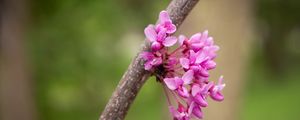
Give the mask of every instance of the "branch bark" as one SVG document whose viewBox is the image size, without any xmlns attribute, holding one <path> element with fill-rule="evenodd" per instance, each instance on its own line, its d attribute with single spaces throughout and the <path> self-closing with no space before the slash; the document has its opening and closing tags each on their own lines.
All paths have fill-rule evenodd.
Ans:
<svg viewBox="0 0 300 120">
<path fill-rule="evenodd" d="M 106 106 L 99 119 L 100 120 L 122 120 L 124 119 L 131 104 L 134 100 L 140 89 L 143 85 L 150 75 L 150 73 L 145 70 L 144 67 L 144 61 L 139 57 L 138 57 L 141 52 L 144 51 L 149 50 L 149 43 L 145 42 L 142 46 L 142 48 L 138 54 L 134 59 L 120 81 L 118 85 Z M 186 17 L 199 0 L 173 0 L 168 6 L 166 10 L 169 14 L 171 19 L 173 22 L 177 27 L 178 28 L 182 23 Z"/>
</svg>

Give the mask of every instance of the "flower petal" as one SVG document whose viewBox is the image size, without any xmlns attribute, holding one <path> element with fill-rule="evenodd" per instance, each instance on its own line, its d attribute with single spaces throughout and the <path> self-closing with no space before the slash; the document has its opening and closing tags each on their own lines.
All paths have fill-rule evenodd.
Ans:
<svg viewBox="0 0 300 120">
<path fill-rule="evenodd" d="M 169 36 L 171 37 L 168 37 L 164 40 L 162 44 L 167 47 L 173 46 L 177 41 L 177 38 L 173 36 Z"/>
<path fill-rule="evenodd" d="M 184 87 L 182 87 L 179 89 L 177 89 L 178 94 L 182 97 L 187 98 L 189 97 L 189 93 L 187 89 L 183 86 Z"/>
<path fill-rule="evenodd" d="M 184 105 L 183 105 L 180 103 L 178 103 L 178 109 L 177 107 L 178 112 L 182 113 L 186 111 Z"/>
<path fill-rule="evenodd" d="M 182 77 L 183 80 L 185 85 L 187 85 L 191 83 L 194 77 L 194 73 L 193 70 L 188 70 Z"/>
<path fill-rule="evenodd" d="M 215 45 L 211 46 L 207 46 L 203 47 L 203 51 L 206 55 L 207 56 L 211 59 L 214 59 L 216 56 L 216 51 L 220 50 L 219 49 L 219 46 Z"/>
<path fill-rule="evenodd" d="M 154 57 L 154 55 L 150 52 L 143 52 L 140 54 L 140 58 L 141 57 L 145 60 L 147 61 L 153 59 Z"/>
<path fill-rule="evenodd" d="M 166 32 L 166 28 L 161 28 L 158 33 L 157 37 L 157 41 L 160 42 L 164 41 L 165 40 L 167 35 Z"/>
<path fill-rule="evenodd" d="M 195 102 L 193 101 L 192 101 L 188 108 L 188 114 L 192 114 L 193 110 L 195 106 Z"/>
<path fill-rule="evenodd" d="M 204 77 L 209 77 L 209 73 L 208 70 L 207 70 L 203 68 L 199 67 L 200 68 L 199 72 L 200 70 L 200 75 L 202 75 Z"/>
<path fill-rule="evenodd" d="M 208 46 L 210 46 L 214 44 L 214 42 L 213 37 L 208 37 L 206 41 L 205 40 L 205 45 Z"/>
<path fill-rule="evenodd" d="M 171 21 L 171 20 L 167 11 L 161 11 L 159 15 L 159 22 L 162 23 L 166 22 L 167 21 Z"/>
<path fill-rule="evenodd" d="M 202 52 L 198 51 L 200 52 L 197 52 L 197 55 L 195 63 L 197 64 L 201 63 L 206 60 L 208 59 L 207 55 Z"/>
<path fill-rule="evenodd" d="M 155 41 L 155 43 L 154 41 L 151 45 L 151 50 L 156 51 L 160 50 L 163 46 L 162 47 L 161 43 Z"/>
<path fill-rule="evenodd" d="M 210 89 L 214 86 L 213 82 L 209 82 L 208 84 L 205 84 L 201 90 L 202 95 L 203 94 L 207 94 Z"/>
<path fill-rule="evenodd" d="M 199 95 L 195 96 L 195 102 L 198 104 L 203 107 L 207 107 L 208 105 L 207 101 L 206 101 L 202 95 L 198 94 Z"/>
<path fill-rule="evenodd" d="M 147 39 L 151 42 L 152 42 L 156 41 L 157 33 L 156 33 L 154 25 L 149 25 L 145 28 L 144 33 Z"/>
<path fill-rule="evenodd" d="M 177 85 L 176 84 L 174 78 L 165 78 L 164 81 L 168 88 L 172 90 L 173 90 L 177 89 Z"/>
<path fill-rule="evenodd" d="M 195 43 L 191 44 L 191 49 L 195 51 L 196 52 L 200 50 L 204 45 L 203 43 Z"/>
<path fill-rule="evenodd" d="M 191 37 L 189 41 L 191 43 L 200 43 L 201 33 L 197 33 L 192 36 Z"/>
<path fill-rule="evenodd" d="M 204 41 L 202 42 L 206 41 L 206 40 L 208 37 L 208 31 L 206 29 L 202 34 L 200 41 Z"/>
<path fill-rule="evenodd" d="M 188 69 L 189 67 L 189 59 L 185 58 L 180 58 L 180 63 L 183 68 Z"/>
<path fill-rule="evenodd" d="M 223 101 L 224 99 L 224 97 L 221 93 L 221 92 L 212 93 L 211 91 L 210 97 L 214 100 L 217 101 Z"/>
<path fill-rule="evenodd" d="M 175 77 L 174 80 L 176 84 L 176 88 L 180 87 L 179 86 L 183 85 L 183 80 L 181 78 L 177 77 Z"/>
<path fill-rule="evenodd" d="M 180 46 L 184 44 L 184 42 L 186 39 L 187 38 L 183 35 L 180 35 L 178 38 L 178 42 Z"/>
<path fill-rule="evenodd" d="M 211 50 L 215 52 L 219 50 L 220 49 L 219 46 L 215 45 L 213 46 L 212 46 Z"/>
<path fill-rule="evenodd" d="M 192 63 L 195 63 L 197 57 L 199 53 L 199 52 L 196 53 L 192 50 L 189 51 L 190 55 L 189 57 L 190 63 L 194 64 Z"/>
<path fill-rule="evenodd" d="M 172 106 L 169 106 L 169 109 L 171 113 L 174 118 L 179 118 L 180 117 L 180 113 Z"/>
<path fill-rule="evenodd" d="M 222 90 L 225 86 L 225 84 L 223 82 L 223 76 L 220 76 L 217 86 L 216 84 L 213 89 L 214 92 L 218 92 Z"/>
<path fill-rule="evenodd" d="M 176 32 L 176 26 L 173 24 L 172 24 L 171 20 L 168 24 L 167 31 L 167 33 L 171 34 L 175 32 Z"/>
<path fill-rule="evenodd" d="M 206 62 L 205 62 L 203 66 L 204 67 L 208 70 L 214 69 L 216 67 L 216 63 L 214 61 L 210 60 Z"/>
<path fill-rule="evenodd" d="M 145 63 L 144 66 L 145 70 L 149 70 L 153 68 L 152 67 L 151 61 L 149 61 Z"/>
<path fill-rule="evenodd" d="M 203 118 L 203 114 L 201 108 L 199 106 L 195 106 L 193 109 L 192 114 L 193 112 L 193 116 L 194 114 L 197 118 L 202 119 Z"/>
<path fill-rule="evenodd" d="M 192 91 L 191 89 L 192 95 L 192 96 L 196 96 L 201 90 L 200 86 L 197 84 L 196 84 L 192 86 Z"/>
<path fill-rule="evenodd" d="M 155 58 L 151 61 L 151 63 L 153 66 L 157 66 L 161 64 L 162 64 L 162 59 L 159 57 Z"/>
</svg>

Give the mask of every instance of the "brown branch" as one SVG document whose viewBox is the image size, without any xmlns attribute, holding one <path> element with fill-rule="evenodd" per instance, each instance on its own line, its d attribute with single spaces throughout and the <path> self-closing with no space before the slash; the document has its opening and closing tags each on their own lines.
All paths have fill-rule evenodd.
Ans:
<svg viewBox="0 0 300 120">
<path fill-rule="evenodd" d="M 134 100 L 137 94 L 142 86 L 151 74 L 145 70 L 144 69 L 144 62 L 139 56 L 140 52 L 147 50 L 149 50 L 149 46 L 147 42 L 145 42 L 141 50 L 132 62 L 127 70 L 123 76 L 117 87 L 106 106 L 99 119 L 100 120 L 122 120 L 124 119 L 131 104 Z M 166 9 L 170 16 L 174 24 L 178 27 L 179 27 L 189 13 L 199 0 L 173 0 Z"/>
</svg>

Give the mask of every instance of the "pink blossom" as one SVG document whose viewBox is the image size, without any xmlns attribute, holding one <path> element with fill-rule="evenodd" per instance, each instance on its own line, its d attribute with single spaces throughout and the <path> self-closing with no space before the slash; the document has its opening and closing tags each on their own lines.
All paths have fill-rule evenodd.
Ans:
<svg viewBox="0 0 300 120">
<path fill-rule="evenodd" d="M 219 79 L 219 80 L 218 84 L 213 86 L 211 89 L 210 94 L 211 98 L 217 101 L 220 101 L 224 100 L 224 96 L 221 94 L 221 90 L 225 87 L 225 84 L 221 83 L 223 82 L 223 77 L 222 75 Z"/>
<path fill-rule="evenodd" d="M 182 77 L 182 78 L 175 77 L 173 78 L 165 78 L 164 80 L 167 86 L 172 90 L 175 90 L 170 88 L 176 88 L 174 89 L 178 88 L 178 86 L 182 85 L 186 85 L 191 84 L 193 78 L 193 74 L 194 74 L 192 70 L 186 72 L 185 73 Z"/>
<path fill-rule="evenodd" d="M 187 70 L 193 70 L 195 74 L 195 77 L 202 78 L 208 77 L 209 75 L 208 70 L 209 70 L 215 67 L 214 61 L 210 60 L 209 57 L 209 56 L 202 51 L 199 51 L 195 53 L 193 50 L 190 50 L 189 54 L 185 57 L 180 58 L 180 60 L 179 60 L 182 67 Z"/>
<path fill-rule="evenodd" d="M 200 106 L 198 105 L 194 102 L 192 102 L 189 107 L 188 112 L 189 115 L 193 115 L 197 118 L 202 119 L 203 118 L 203 114 Z"/>
<path fill-rule="evenodd" d="M 183 84 L 183 80 L 181 78 L 175 77 L 173 78 L 165 78 L 164 81 L 167 86 L 170 90 L 175 90 L 182 86 Z"/>
<path fill-rule="evenodd" d="M 176 31 L 176 27 L 172 22 L 167 12 L 166 11 L 162 11 L 159 16 L 159 24 L 155 25 L 151 25 L 151 24 L 146 27 L 144 31 L 145 34 L 147 39 L 150 41 L 151 45 L 151 49 L 154 51 L 156 51 L 161 49 L 164 47 L 168 47 L 172 46 L 177 42 L 177 38 L 173 36 L 169 35 Z"/>
<path fill-rule="evenodd" d="M 191 70 L 187 72 L 182 76 L 182 78 L 177 77 L 171 78 L 165 78 L 164 81 L 167 86 L 170 90 L 176 90 L 180 96 L 185 97 L 185 98 L 190 96 L 189 95 L 188 91 L 184 85 L 188 85 L 191 84 L 193 77 L 193 71 Z"/>
<path fill-rule="evenodd" d="M 170 34 L 174 33 L 176 31 L 176 27 L 172 22 L 168 13 L 166 12 L 168 11 L 161 11 L 159 17 L 159 23 L 156 28 L 156 30 L 159 30 L 164 28 L 168 30 L 166 32 Z"/>
<path fill-rule="evenodd" d="M 208 104 L 206 100 L 206 97 L 210 88 L 212 87 L 212 83 L 207 83 L 209 84 L 204 84 L 201 86 L 198 84 L 193 85 L 192 88 L 192 95 L 195 102 L 196 103 L 202 107 L 206 107 Z"/>
<path fill-rule="evenodd" d="M 186 108 L 182 105 L 180 104 L 178 104 L 178 106 L 177 111 L 173 106 L 169 106 L 169 109 L 171 113 L 174 118 L 174 120 L 189 120 L 189 118 L 190 118 Z"/>
<path fill-rule="evenodd" d="M 143 52 L 141 55 L 142 58 L 146 60 L 146 63 L 144 64 L 145 68 L 145 70 L 149 70 L 153 68 L 151 67 L 157 66 L 161 64 L 162 64 L 162 59 L 160 55 L 161 54 L 154 54 L 150 52 Z"/>
<path fill-rule="evenodd" d="M 177 109 L 168 101 L 169 105 L 169 109 L 174 119 L 175 120 L 188 120 L 191 118 L 195 118 L 202 119 L 203 117 L 202 109 L 208 106 L 207 100 L 209 97 L 217 101 L 222 101 L 225 97 L 220 93 L 225 86 L 223 83 L 223 77 L 221 76 L 217 84 L 209 80 L 209 71 L 215 68 L 217 64 L 214 60 L 217 55 L 216 53 L 220 48 L 214 44 L 213 38 L 209 36 L 207 30 L 201 33 L 197 33 L 188 38 L 181 34 L 178 38 L 172 35 L 176 30 L 176 26 L 172 22 L 169 15 L 166 11 L 162 11 L 159 16 L 159 23 L 156 25 L 148 25 L 144 30 L 146 38 L 150 42 L 151 48 L 149 51 L 145 51 L 140 55 L 145 61 L 144 65 L 145 69 L 155 75 L 158 81 L 162 83 L 163 87 L 166 88 L 166 94 L 171 93 L 172 97 L 175 99 L 178 106 Z M 173 51 L 170 47 L 175 45 L 178 39 L 178 45 Z"/>
<path fill-rule="evenodd" d="M 202 33 L 197 33 L 191 36 L 189 39 L 183 35 L 181 35 L 179 36 L 180 42 L 178 43 L 186 45 L 188 48 L 194 50 L 196 52 L 200 50 L 205 46 L 209 46 L 213 45 L 213 38 L 208 36 L 208 32 L 207 30 Z"/>
</svg>

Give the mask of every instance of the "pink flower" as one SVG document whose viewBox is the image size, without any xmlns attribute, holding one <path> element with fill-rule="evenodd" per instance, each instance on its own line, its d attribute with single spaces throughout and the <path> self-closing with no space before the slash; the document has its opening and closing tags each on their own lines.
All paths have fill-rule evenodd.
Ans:
<svg viewBox="0 0 300 120">
<path fill-rule="evenodd" d="M 145 66 L 145 70 L 148 70 L 153 69 L 151 68 L 159 65 L 162 64 L 162 60 L 161 56 L 158 55 L 160 54 L 154 54 L 150 52 L 143 52 L 141 55 L 142 58 L 146 60 L 146 62 L 144 66 Z"/>
<path fill-rule="evenodd" d="M 208 46 L 213 46 L 214 42 L 213 43 L 213 38 L 208 36 L 208 32 L 207 30 L 202 33 L 197 33 L 191 36 L 190 39 L 189 39 L 183 35 L 180 35 L 179 38 L 179 44 L 182 45 L 186 45 L 187 47 L 188 48 L 196 52 L 202 49 L 203 47 Z"/>
<path fill-rule="evenodd" d="M 176 90 L 180 96 L 185 97 L 185 98 L 190 96 L 189 95 L 189 94 L 186 88 L 185 86 L 184 88 L 184 85 L 188 85 L 191 84 L 193 77 L 193 71 L 191 70 L 187 72 L 182 76 L 182 78 L 177 77 L 171 78 L 165 78 L 164 81 L 167 86 L 170 90 Z"/>
<path fill-rule="evenodd" d="M 176 43 L 177 39 L 176 37 L 172 36 L 167 36 L 167 30 L 164 28 L 162 28 L 158 31 L 156 31 L 154 25 L 150 25 L 145 28 L 144 32 L 148 40 L 150 41 L 151 45 L 151 49 L 155 51 L 159 50 L 164 47 L 168 47 L 172 46 Z"/>
<path fill-rule="evenodd" d="M 177 110 L 172 106 L 169 106 L 169 109 L 174 119 L 175 120 L 189 120 L 189 118 L 190 118 L 188 113 L 186 109 L 183 105 L 179 104 Z"/>
<path fill-rule="evenodd" d="M 214 44 L 213 38 L 208 36 L 208 31 L 204 31 L 203 33 L 197 33 L 188 38 L 183 35 L 178 36 L 178 40 L 179 46 L 172 51 L 168 48 L 172 46 L 177 42 L 177 37 L 171 35 L 176 31 L 176 26 L 172 22 L 169 15 L 166 11 L 162 11 L 159 16 L 159 23 L 156 25 L 149 25 L 145 28 L 144 32 L 151 45 L 151 50 L 143 52 L 140 56 L 145 60 L 144 65 L 145 69 L 151 72 L 163 86 L 165 91 L 169 91 L 176 101 L 178 107 L 176 110 L 172 105 L 172 103 L 168 100 L 170 112 L 175 120 L 188 120 L 191 118 L 196 118 L 203 119 L 203 114 L 202 109 L 208 106 L 207 100 L 209 97 L 217 101 L 222 101 L 225 97 L 220 93 L 225 86 L 222 82 L 224 78 L 221 76 L 217 85 L 209 80 L 209 70 L 216 68 L 216 63 L 214 60 L 217 55 L 216 53 L 220 48 Z"/>
<path fill-rule="evenodd" d="M 221 94 L 221 90 L 225 87 L 225 84 L 221 83 L 223 82 L 223 77 L 222 75 L 219 79 L 219 81 L 217 85 L 214 85 L 211 89 L 210 94 L 211 98 L 217 101 L 223 101 L 224 100 L 224 96 Z"/>
<path fill-rule="evenodd" d="M 174 90 L 177 88 L 178 88 L 178 86 L 182 85 L 186 85 L 191 84 L 193 78 L 193 74 L 194 74 L 192 70 L 186 72 L 185 73 L 182 77 L 182 78 L 175 77 L 173 78 L 165 78 L 164 80 L 169 89 Z"/>
<path fill-rule="evenodd" d="M 166 29 L 166 32 L 169 34 L 171 34 L 175 32 L 176 31 L 176 27 L 172 22 L 168 13 L 166 12 L 168 11 L 161 11 L 159 17 L 159 23 L 156 27 L 156 31 L 157 29 L 158 31 L 162 29 Z"/>
<path fill-rule="evenodd" d="M 173 78 L 165 78 L 164 81 L 167 86 L 170 90 L 175 90 L 182 86 L 183 84 L 183 80 L 181 78 L 175 77 Z"/>
<path fill-rule="evenodd" d="M 144 32 L 146 36 L 146 37 L 151 43 L 151 48 L 154 52 L 155 51 L 162 49 L 164 47 L 168 47 L 172 46 L 177 42 L 177 38 L 173 36 L 169 36 L 176 31 L 176 27 L 172 22 L 167 12 L 166 11 L 162 11 L 159 16 L 159 25 L 158 23 L 155 27 L 154 25 L 149 25 L 145 28 Z"/>
<path fill-rule="evenodd" d="M 208 104 L 206 100 L 206 97 L 210 88 L 212 87 L 212 83 L 207 83 L 209 84 L 204 84 L 201 86 L 198 84 L 193 85 L 192 88 L 192 95 L 195 102 L 202 107 L 206 107 Z"/>
<path fill-rule="evenodd" d="M 203 114 L 201 108 L 202 107 L 200 107 L 194 102 L 192 102 L 189 107 L 188 112 L 189 115 L 193 115 L 197 118 L 202 119 L 203 118 Z"/>
<path fill-rule="evenodd" d="M 196 53 L 192 50 L 189 51 L 191 52 L 187 55 L 187 59 L 186 57 L 180 58 L 180 60 L 179 60 L 182 67 L 187 70 L 193 70 L 195 74 L 196 77 L 201 78 L 205 77 L 204 78 L 209 76 L 208 70 L 215 67 L 214 61 L 209 60 L 209 58 L 203 51 L 199 51 Z"/>
</svg>

